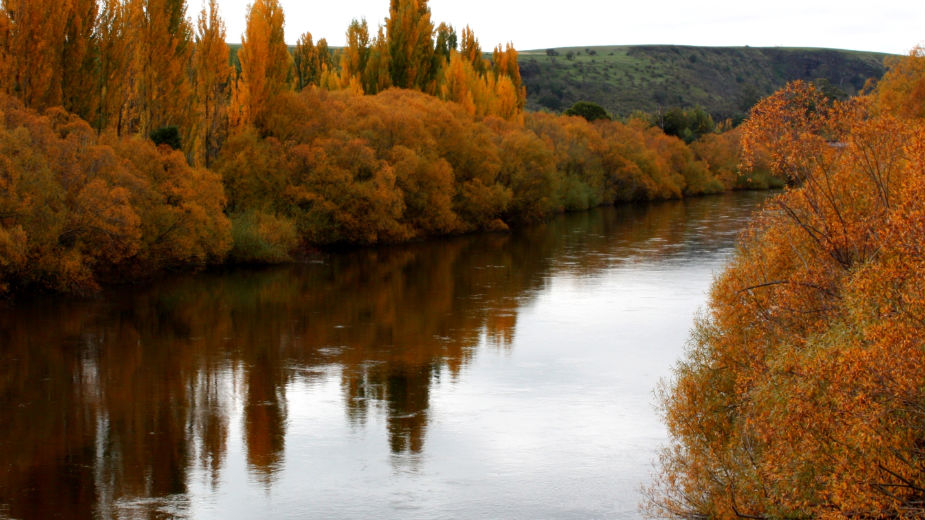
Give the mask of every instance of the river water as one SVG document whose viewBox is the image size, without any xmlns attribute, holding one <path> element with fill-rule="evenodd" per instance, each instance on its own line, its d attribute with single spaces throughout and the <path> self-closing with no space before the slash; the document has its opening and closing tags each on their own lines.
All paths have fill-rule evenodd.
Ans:
<svg viewBox="0 0 925 520">
<path fill-rule="evenodd" d="M 696 312 L 704 305 L 711 280 L 729 258 L 736 238 L 766 194 L 740 193 L 691 200 L 600 209 L 569 215 L 510 234 L 486 234 L 402 246 L 320 254 L 310 262 L 270 269 L 246 269 L 171 277 L 149 285 L 109 291 L 90 300 L 50 298 L 0 306 L 0 518 L 154 518 L 537 519 L 640 518 L 641 489 L 650 478 L 657 449 L 667 436 L 656 409 L 653 389 L 680 358 Z"/>
</svg>

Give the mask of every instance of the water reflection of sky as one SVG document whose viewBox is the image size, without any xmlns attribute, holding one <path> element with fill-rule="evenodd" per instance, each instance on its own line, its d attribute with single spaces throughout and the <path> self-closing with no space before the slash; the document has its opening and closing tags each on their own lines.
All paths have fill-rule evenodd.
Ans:
<svg viewBox="0 0 925 520">
<path fill-rule="evenodd" d="M 16 408 L 6 431 L 0 428 L 0 449 L 17 454 L 6 468 L 0 465 L 0 518 L 7 506 L 12 517 L 158 517 L 164 514 L 200 518 L 638 518 L 639 491 L 664 432 L 653 407 L 653 388 L 680 356 L 697 308 L 702 305 L 712 276 L 721 266 L 758 195 L 742 195 L 572 215 L 517 234 L 461 238 L 435 243 L 331 255 L 321 264 L 186 277 L 145 290 L 114 293 L 108 301 L 43 303 L 0 311 L 0 336 L 9 346 L 1 352 L 0 405 Z M 25 436 L 29 423 L 40 425 L 31 439 Z M 53 397 L 48 404 L 37 404 L 42 392 Z"/>
</svg>

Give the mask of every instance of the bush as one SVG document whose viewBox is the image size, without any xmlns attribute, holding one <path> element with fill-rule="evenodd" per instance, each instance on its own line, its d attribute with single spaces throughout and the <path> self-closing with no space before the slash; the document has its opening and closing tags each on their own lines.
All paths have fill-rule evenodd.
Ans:
<svg viewBox="0 0 925 520">
<path fill-rule="evenodd" d="M 262 264 L 282 263 L 292 260 L 291 253 L 298 245 L 298 235 L 295 224 L 289 219 L 264 213 L 260 211 L 251 210 L 231 217 L 233 246 L 228 258 L 233 263 Z"/>
</svg>

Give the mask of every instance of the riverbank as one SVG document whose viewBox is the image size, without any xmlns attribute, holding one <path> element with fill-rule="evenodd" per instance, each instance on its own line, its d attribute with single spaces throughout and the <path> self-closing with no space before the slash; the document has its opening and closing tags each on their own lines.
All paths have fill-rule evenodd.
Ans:
<svg viewBox="0 0 925 520">
<path fill-rule="evenodd" d="M 758 185 L 765 181 L 740 175 L 735 167 L 738 147 L 736 133 L 711 134 L 690 146 L 653 128 L 634 123 L 588 122 L 581 118 L 525 113 L 511 120 L 473 117 L 462 106 L 414 91 L 392 89 L 374 96 L 309 88 L 299 93 L 284 93 L 268 106 L 265 127 L 245 127 L 229 137 L 210 169 L 190 165 L 181 153 L 139 137 L 97 134 L 82 120 L 57 108 L 39 114 L 12 98 L 2 97 L 0 139 L 5 158 L 6 188 L 0 198 L 0 291 L 10 294 L 37 290 L 83 294 L 98 290 L 101 283 L 142 279 L 160 271 L 195 268 L 226 263 L 275 263 L 288 261 L 306 247 L 392 243 L 487 230 L 502 230 L 543 220 L 554 214 L 629 201 L 677 198 Z"/>
</svg>

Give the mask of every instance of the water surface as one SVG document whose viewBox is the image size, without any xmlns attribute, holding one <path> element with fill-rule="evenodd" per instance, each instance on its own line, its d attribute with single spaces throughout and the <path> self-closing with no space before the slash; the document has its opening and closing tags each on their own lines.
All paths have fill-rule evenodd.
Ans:
<svg viewBox="0 0 925 520">
<path fill-rule="evenodd" d="M 511 234 L 489 234 L 401 246 L 320 255 L 313 262 L 270 269 L 240 270 L 172 277 L 147 286 L 110 291 L 89 301 L 55 298 L 0 308 L 0 518 L 456 518 L 639 519 L 640 487 L 649 479 L 656 450 L 666 435 L 654 407 L 653 388 L 680 357 L 696 311 L 704 304 L 711 279 L 729 258 L 736 236 L 765 195 L 745 193 L 666 203 L 603 209 L 570 215 Z"/>
</svg>

